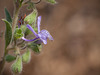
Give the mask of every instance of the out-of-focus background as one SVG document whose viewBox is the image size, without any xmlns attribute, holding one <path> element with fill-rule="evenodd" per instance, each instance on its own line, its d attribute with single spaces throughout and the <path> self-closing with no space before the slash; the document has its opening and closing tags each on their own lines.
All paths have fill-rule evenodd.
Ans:
<svg viewBox="0 0 100 75">
<path fill-rule="evenodd" d="M 38 55 L 32 53 L 32 58 L 30 63 L 26 64 L 24 64 L 23 70 L 21 74 L 22 75 L 100 75 L 100 0 L 56 0 L 58 3 L 55 5 L 51 5 L 42 1 L 41 3 L 37 5 L 37 8 L 40 16 L 41 15 L 42 16 L 42 20 L 41 29 L 46 29 L 50 32 L 54 39 L 54 41 L 49 41 L 48 39 L 48 44 L 43 46 L 43 51 Z M 3 18 L 5 18 L 4 14 L 4 10 L 5 6 L 10 12 L 12 17 L 13 11 L 13 0 L 0 0 L 0 27 L 0 32 L 4 31 L 5 27 L 4 23 L 1 20 Z M 4 36 L 2 37 L 0 37 L 0 60 L 3 55 L 4 43 Z M 11 64 L 7 63 L 6 64 L 3 75 L 12 75 L 10 68 Z M 22 8 L 20 12 L 22 13 L 20 15 L 28 14 L 30 11 L 27 12 L 25 8 L 25 7 Z"/>
</svg>

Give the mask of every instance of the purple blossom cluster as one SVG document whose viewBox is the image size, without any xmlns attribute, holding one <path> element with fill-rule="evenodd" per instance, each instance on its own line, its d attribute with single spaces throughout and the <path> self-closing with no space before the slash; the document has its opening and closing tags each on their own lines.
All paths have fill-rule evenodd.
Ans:
<svg viewBox="0 0 100 75">
<path fill-rule="evenodd" d="M 44 29 L 42 30 L 40 30 L 41 17 L 42 16 L 39 16 L 37 21 L 38 33 L 36 33 L 32 27 L 28 24 L 27 23 L 27 28 L 33 32 L 33 34 L 37 37 L 33 39 L 27 39 L 23 37 L 22 38 L 23 40 L 28 41 L 34 41 L 38 39 L 40 39 L 40 41 L 41 41 L 45 44 L 47 44 L 47 40 L 49 37 L 49 40 L 55 40 L 53 38 L 48 31 Z"/>
</svg>

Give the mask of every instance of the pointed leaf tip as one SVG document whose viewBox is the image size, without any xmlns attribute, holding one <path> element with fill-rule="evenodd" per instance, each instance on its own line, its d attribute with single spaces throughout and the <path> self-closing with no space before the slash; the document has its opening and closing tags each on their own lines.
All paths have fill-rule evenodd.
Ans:
<svg viewBox="0 0 100 75">
<path fill-rule="evenodd" d="M 6 7 L 5 10 L 6 20 L 11 24 L 12 23 L 12 19 L 9 12 L 8 11 Z"/>
</svg>

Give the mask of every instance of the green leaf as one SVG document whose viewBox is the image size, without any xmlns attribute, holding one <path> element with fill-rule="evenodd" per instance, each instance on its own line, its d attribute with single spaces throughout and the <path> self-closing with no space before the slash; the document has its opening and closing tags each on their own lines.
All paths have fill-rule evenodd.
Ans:
<svg viewBox="0 0 100 75">
<path fill-rule="evenodd" d="M 25 63 L 29 63 L 31 58 L 31 54 L 30 50 L 27 50 L 22 56 L 22 61 Z"/>
<path fill-rule="evenodd" d="M 34 23 L 35 24 L 36 23 L 37 15 L 37 10 L 35 8 L 34 11 L 32 13 L 27 16 L 26 16 L 24 20 L 26 24 L 28 24 L 32 25 Z"/>
<path fill-rule="evenodd" d="M 18 74 L 22 72 L 22 57 L 20 56 L 18 56 L 15 62 L 12 64 L 11 69 L 14 74 Z"/>
<path fill-rule="evenodd" d="M 22 37 L 23 37 L 24 34 L 23 33 L 21 29 L 20 28 L 16 28 L 14 35 L 14 38 L 18 39 Z"/>
<path fill-rule="evenodd" d="M 40 53 L 42 48 L 42 45 L 41 44 L 37 44 L 33 42 L 28 44 L 28 48 L 29 48 L 36 53 Z"/>
<path fill-rule="evenodd" d="M 45 0 L 49 3 L 54 4 L 58 3 L 54 0 Z"/>
<path fill-rule="evenodd" d="M 7 55 L 5 58 L 5 59 L 7 62 L 11 62 L 15 60 L 16 58 L 16 57 L 11 55 Z"/>
<path fill-rule="evenodd" d="M 5 48 L 7 48 L 7 47 L 10 43 L 12 36 L 12 30 L 11 25 L 7 20 L 3 19 L 1 19 L 5 22 L 6 26 L 5 37 Z"/>
<path fill-rule="evenodd" d="M 5 7 L 5 11 L 6 19 L 11 25 L 12 21 L 11 17 L 7 9 Z"/>
</svg>

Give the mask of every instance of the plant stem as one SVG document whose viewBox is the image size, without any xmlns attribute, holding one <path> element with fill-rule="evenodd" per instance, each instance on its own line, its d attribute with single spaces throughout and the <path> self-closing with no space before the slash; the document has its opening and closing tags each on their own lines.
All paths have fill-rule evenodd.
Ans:
<svg viewBox="0 0 100 75">
<path fill-rule="evenodd" d="M 4 56 L 1 62 L 0 63 L 0 75 L 2 75 L 3 69 L 4 69 L 5 61 L 5 57 L 8 53 L 8 50 L 5 49 Z"/>
<path fill-rule="evenodd" d="M 14 38 L 13 38 L 16 26 L 18 19 L 19 11 L 20 7 L 16 8 L 15 7 L 14 17 L 13 17 L 12 30 L 12 41 L 10 42 L 12 42 Z"/>
<path fill-rule="evenodd" d="M 18 19 L 18 18 L 20 7 L 16 7 L 16 5 L 14 9 L 15 9 L 13 20 L 12 25 L 12 38 L 11 42 L 12 44 L 14 37 L 13 39 L 14 33 Z M 0 61 L 0 75 L 2 75 L 4 67 L 6 60 L 5 62 L 5 57 L 8 53 L 9 50 L 5 49 L 4 55 L 2 61 Z"/>
<path fill-rule="evenodd" d="M 2 74 L 4 67 L 5 63 L 5 59 L 3 57 L 3 59 L 0 63 L 0 75 L 2 75 Z"/>
</svg>

